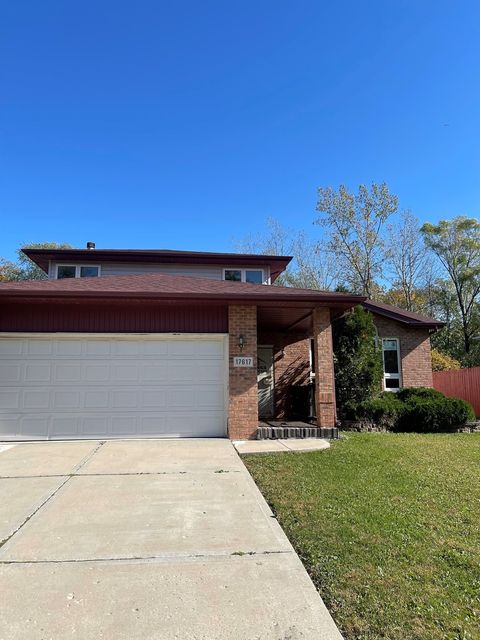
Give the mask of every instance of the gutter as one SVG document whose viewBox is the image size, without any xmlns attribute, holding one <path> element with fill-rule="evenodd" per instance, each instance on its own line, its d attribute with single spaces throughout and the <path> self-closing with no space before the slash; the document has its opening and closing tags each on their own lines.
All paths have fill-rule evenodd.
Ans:
<svg viewBox="0 0 480 640">
<path fill-rule="evenodd" d="M 309 302 L 314 304 L 323 303 L 337 303 L 358 304 L 363 302 L 366 298 L 362 296 L 351 296 L 347 295 L 340 297 L 336 294 L 323 294 L 319 296 L 308 294 L 287 295 L 271 294 L 267 296 L 260 294 L 226 294 L 178 293 L 174 292 L 170 293 L 114 291 L 58 291 L 30 290 L 26 291 L 16 290 L 0 291 L 0 299 L 21 298 L 25 299 L 40 298 L 62 298 L 69 299 L 74 298 L 79 301 L 89 299 L 119 299 L 124 301 L 129 299 L 144 300 L 180 300 L 184 299 L 193 300 L 229 302 L 230 301 L 281 302 L 285 303 L 294 302 Z"/>
</svg>

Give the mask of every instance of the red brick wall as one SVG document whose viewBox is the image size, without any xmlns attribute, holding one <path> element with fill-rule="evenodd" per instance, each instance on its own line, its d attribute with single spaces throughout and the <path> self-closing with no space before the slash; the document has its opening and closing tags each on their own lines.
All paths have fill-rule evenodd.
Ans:
<svg viewBox="0 0 480 640">
<path fill-rule="evenodd" d="M 229 408 L 228 431 L 230 439 L 238 440 L 254 438 L 258 427 L 257 357 L 257 320 L 256 305 L 229 305 Z M 240 355 L 253 357 L 254 366 L 250 368 L 241 368 L 233 367 L 233 358 Z M 245 343 L 243 350 L 239 348 L 239 335 L 244 335 Z"/>
<path fill-rule="evenodd" d="M 429 333 L 427 329 L 420 329 L 409 327 L 400 323 L 372 313 L 380 338 L 399 338 L 400 342 L 400 347 L 402 375 L 402 387 L 433 386 L 431 360 L 431 350 Z"/>
<path fill-rule="evenodd" d="M 333 357 L 332 336 L 332 332 L 330 316 L 330 309 L 320 307 L 313 310 L 313 336 L 315 340 L 314 346 L 315 368 L 316 373 L 315 378 L 315 393 L 317 422 L 318 426 L 328 428 L 335 426 L 336 421 L 335 398 Z"/>
<path fill-rule="evenodd" d="M 274 332 L 260 332 L 258 338 L 258 344 L 263 345 L 273 346 L 274 372 L 274 413 L 273 418 L 280 419 L 288 419 L 292 417 L 292 386 L 303 385 L 310 382 L 310 338 L 302 334 Z"/>
</svg>

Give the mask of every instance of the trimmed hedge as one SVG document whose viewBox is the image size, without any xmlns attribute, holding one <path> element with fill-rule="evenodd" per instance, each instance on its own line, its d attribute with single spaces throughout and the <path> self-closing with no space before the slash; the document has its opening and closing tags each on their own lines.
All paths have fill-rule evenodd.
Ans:
<svg viewBox="0 0 480 640">
<path fill-rule="evenodd" d="M 382 428 L 393 431 L 412 432 L 444 432 L 453 431 L 467 422 L 475 419 L 474 413 L 470 404 L 460 399 L 447 397 L 432 388 L 405 388 L 396 393 L 384 392 L 374 399 L 365 401 L 357 407 L 356 417 L 360 419 L 370 421 Z"/>
</svg>

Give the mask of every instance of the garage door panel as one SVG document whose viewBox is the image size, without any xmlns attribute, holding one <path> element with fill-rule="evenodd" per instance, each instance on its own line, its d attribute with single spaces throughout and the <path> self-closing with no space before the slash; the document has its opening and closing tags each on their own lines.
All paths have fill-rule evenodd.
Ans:
<svg viewBox="0 0 480 640">
<path fill-rule="evenodd" d="M 225 406 L 225 342 L 223 337 L 176 339 L 160 337 L 155 339 L 77 338 L 0 338 L 0 437 L 8 439 L 169 436 L 225 436 L 226 411 Z"/>
<path fill-rule="evenodd" d="M 109 407 L 109 389 L 89 390 L 85 391 L 84 398 L 84 409 L 100 409 Z"/>
<path fill-rule="evenodd" d="M 55 355 L 65 357 L 76 357 L 81 356 L 84 348 L 84 342 L 77 340 L 70 340 L 66 339 L 53 342 L 52 343 L 54 350 Z"/>
<path fill-rule="evenodd" d="M 28 382 L 32 382 L 36 383 L 43 382 L 43 383 L 51 381 L 52 371 L 52 364 L 48 362 L 27 362 L 23 369 L 23 380 L 28 383 Z"/>
<path fill-rule="evenodd" d="M 166 404 L 167 392 L 164 390 L 144 390 L 142 393 L 142 405 L 149 409 L 162 409 L 166 408 Z"/>
<path fill-rule="evenodd" d="M 24 411 L 37 410 L 48 409 L 50 405 L 50 392 L 43 389 L 38 390 L 32 389 L 24 389 L 23 392 L 22 407 Z"/>
<path fill-rule="evenodd" d="M 39 416 L 35 417 L 20 415 L 19 417 L 20 429 L 20 433 L 23 435 L 33 437 L 48 437 L 48 416 Z"/>
<path fill-rule="evenodd" d="M 51 438 L 61 438 L 78 437 L 79 429 L 79 418 L 75 416 L 61 415 L 57 415 L 52 417 L 50 421 L 49 436 Z"/>
<path fill-rule="evenodd" d="M 23 350 L 25 345 L 23 340 L 16 339 L 12 339 L 7 341 L 0 341 L 0 357 L 5 356 L 19 356 L 23 354 Z"/>
<path fill-rule="evenodd" d="M 9 364 L 8 362 L 3 364 L 0 368 L 0 383 L 3 386 L 11 385 L 20 382 L 22 377 L 22 371 L 23 367 L 19 365 L 15 364 Z"/>
<path fill-rule="evenodd" d="M 139 365 L 135 362 L 114 362 L 111 366 L 111 378 L 113 382 L 137 382 L 140 380 L 139 371 Z"/>
<path fill-rule="evenodd" d="M 88 383 L 92 383 L 109 382 L 110 378 L 110 363 L 86 363 L 84 368 L 85 382 Z"/>
<path fill-rule="evenodd" d="M 108 427 L 109 417 L 105 416 L 88 416 L 80 419 L 80 434 L 84 436 L 95 437 L 108 434 Z"/>
</svg>

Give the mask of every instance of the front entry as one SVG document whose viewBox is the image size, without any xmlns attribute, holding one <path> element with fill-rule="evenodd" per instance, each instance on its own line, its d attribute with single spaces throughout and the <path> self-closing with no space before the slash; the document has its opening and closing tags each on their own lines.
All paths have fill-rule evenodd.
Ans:
<svg viewBox="0 0 480 640">
<path fill-rule="evenodd" d="M 274 387 L 273 364 L 273 351 L 272 347 L 261 347 L 259 346 L 257 350 L 257 372 L 258 394 L 258 409 L 260 418 L 271 418 L 273 415 L 273 393 Z"/>
</svg>

